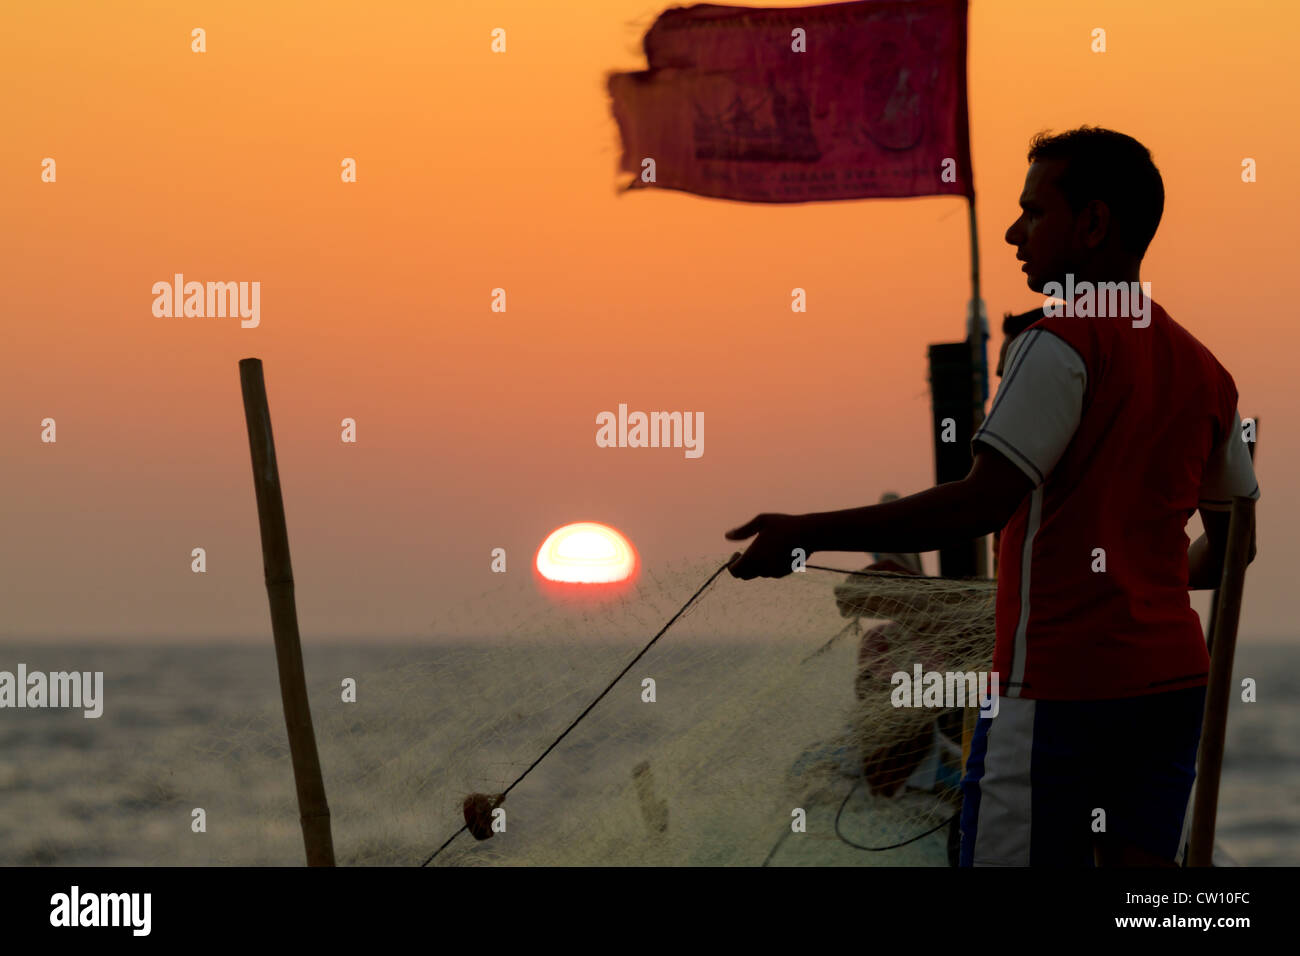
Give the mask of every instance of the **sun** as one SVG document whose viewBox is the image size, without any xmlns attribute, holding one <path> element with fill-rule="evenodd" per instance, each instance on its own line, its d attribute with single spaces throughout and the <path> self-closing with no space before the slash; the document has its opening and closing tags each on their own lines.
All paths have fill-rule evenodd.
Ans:
<svg viewBox="0 0 1300 956">
<path fill-rule="evenodd" d="M 560 527 L 547 537 L 537 552 L 534 568 L 544 581 L 572 585 L 614 585 L 629 582 L 637 570 L 637 553 L 627 538 L 609 526 L 594 522 L 579 522 Z"/>
</svg>

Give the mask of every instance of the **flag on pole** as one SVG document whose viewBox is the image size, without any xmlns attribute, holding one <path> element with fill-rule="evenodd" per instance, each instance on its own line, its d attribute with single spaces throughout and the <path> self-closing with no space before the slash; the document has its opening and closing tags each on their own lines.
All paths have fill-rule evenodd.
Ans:
<svg viewBox="0 0 1300 956">
<path fill-rule="evenodd" d="M 620 169 L 636 175 L 624 189 L 656 187 L 733 200 L 779 203 L 948 194 L 973 198 L 966 88 L 967 0 L 859 0 L 818 6 L 761 8 L 704 4 L 662 12 L 643 40 L 649 69 L 608 75 L 608 88 L 624 148 Z"/>
</svg>

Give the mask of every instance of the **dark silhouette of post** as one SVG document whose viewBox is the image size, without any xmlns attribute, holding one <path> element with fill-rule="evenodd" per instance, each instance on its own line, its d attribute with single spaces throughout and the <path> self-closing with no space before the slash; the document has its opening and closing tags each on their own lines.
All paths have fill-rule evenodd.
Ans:
<svg viewBox="0 0 1300 956">
<path fill-rule="evenodd" d="M 1217 620 L 1217 614 L 1220 597 L 1220 589 L 1216 588 L 1212 593 L 1209 617 L 1209 626 L 1207 630 L 1207 650 L 1212 656 L 1214 644 L 1214 630 Z M 1255 424 L 1255 441 L 1248 443 L 1248 453 L 1253 465 L 1259 436 L 1259 419 L 1257 415 L 1254 420 Z"/>
<path fill-rule="evenodd" d="M 1212 866 L 1212 860 L 1219 788 L 1229 702 L 1232 692 L 1232 670 L 1255 504 L 1254 499 L 1239 496 L 1233 499 L 1223 574 L 1213 627 L 1214 645 L 1212 653 L 1194 796 L 1194 811 L 1188 861 L 1189 866 Z"/>
<path fill-rule="evenodd" d="M 264 564 L 279 678 L 308 866 L 335 866 L 329 813 L 308 701 L 296 609 L 286 523 L 261 360 L 250 358 L 239 361 L 242 394 L 250 446 Z"/>
<path fill-rule="evenodd" d="M 974 433 L 983 420 L 983 403 L 973 395 L 973 384 L 977 391 L 979 378 L 972 359 L 972 343 L 967 341 L 948 343 L 933 343 L 928 346 L 929 378 L 932 400 L 932 423 L 936 485 L 960 480 L 968 475 L 974 462 L 970 441 Z M 939 549 L 940 575 L 951 578 L 982 577 L 986 575 L 986 562 L 982 560 L 984 539 L 980 538 Z M 943 441 L 944 423 L 948 418 L 954 421 L 954 441 Z"/>
</svg>

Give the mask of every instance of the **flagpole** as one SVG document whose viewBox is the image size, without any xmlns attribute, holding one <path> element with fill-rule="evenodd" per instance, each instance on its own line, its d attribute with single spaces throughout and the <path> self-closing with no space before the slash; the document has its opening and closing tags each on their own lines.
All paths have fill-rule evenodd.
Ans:
<svg viewBox="0 0 1300 956">
<path fill-rule="evenodd" d="M 968 210 L 971 258 L 972 297 L 968 306 L 967 325 L 967 339 L 971 349 L 972 384 L 972 436 L 984 421 L 985 386 L 987 381 L 987 355 L 985 345 L 988 335 L 986 312 L 980 293 L 980 262 L 975 200 L 973 192 L 968 198 Z M 989 577 L 986 538 L 979 538 L 976 544 L 976 559 L 975 572 L 977 577 Z"/>
<path fill-rule="evenodd" d="M 970 236 L 972 299 L 968 305 L 967 326 L 967 340 L 971 346 L 972 390 L 972 435 L 984 421 L 984 393 L 981 367 L 987 375 L 987 361 L 983 343 L 987 335 L 984 305 L 980 295 L 980 264 L 975 200 L 973 193 L 968 199 L 968 215 Z M 964 769 L 968 759 L 978 716 L 978 709 L 968 708 L 963 713 L 962 744 L 962 765 Z M 980 538 L 976 543 L 976 577 L 989 577 L 985 538 Z M 997 557 L 996 550 L 993 555 L 994 574 L 996 575 Z"/>
</svg>

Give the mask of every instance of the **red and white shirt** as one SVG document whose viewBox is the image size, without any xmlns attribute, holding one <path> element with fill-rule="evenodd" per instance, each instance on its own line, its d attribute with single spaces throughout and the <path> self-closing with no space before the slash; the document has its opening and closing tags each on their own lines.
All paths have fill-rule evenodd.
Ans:
<svg viewBox="0 0 1300 956">
<path fill-rule="evenodd" d="M 1000 534 L 994 665 L 1004 696 L 1040 699 L 1112 699 L 1201 686 L 1207 682 L 1208 656 L 1199 618 L 1189 602 L 1186 523 L 1197 508 L 1228 509 L 1234 496 L 1260 497 L 1242 430 L 1234 381 L 1207 349 L 1152 301 L 1150 325 L 1135 328 L 1129 318 L 1042 318 L 1015 339 L 1007 355 L 1004 375 L 988 417 L 972 438 L 1000 451 L 1029 477 L 1035 487 Z"/>
</svg>

